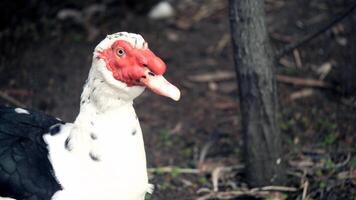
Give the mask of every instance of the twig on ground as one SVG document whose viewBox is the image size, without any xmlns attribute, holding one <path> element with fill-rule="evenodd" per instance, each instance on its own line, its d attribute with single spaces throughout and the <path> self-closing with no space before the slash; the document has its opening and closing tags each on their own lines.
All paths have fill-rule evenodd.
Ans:
<svg viewBox="0 0 356 200">
<path fill-rule="evenodd" d="M 348 171 L 344 171 L 337 174 L 337 178 L 340 180 L 347 179 L 355 179 L 356 181 L 356 170 L 350 170 Z"/>
<path fill-rule="evenodd" d="M 27 106 L 14 98 L 1 91 L 0 92 L 0 98 L 1 98 L 10 103 L 16 106 L 24 108 Z"/>
<path fill-rule="evenodd" d="M 295 63 L 292 62 L 287 59 L 288 58 L 282 57 L 284 58 L 279 59 L 279 64 L 283 65 L 285 67 L 290 68 L 294 68 L 295 67 Z"/>
<path fill-rule="evenodd" d="M 296 39 L 295 38 L 291 36 L 285 35 L 275 32 L 271 32 L 270 35 L 273 39 L 283 42 L 288 43 L 296 42 Z"/>
<path fill-rule="evenodd" d="M 225 48 L 229 43 L 231 39 L 231 38 L 230 34 L 226 33 L 224 34 L 223 34 L 221 38 L 217 43 L 212 46 L 208 48 L 208 51 L 216 54 L 220 54 Z"/>
<path fill-rule="evenodd" d="M 205 195 L 198 198 L 198 200 L 206 200 L 214 198 L 221 199 L 230 199 L 242 196 L 252 196 L 258 198 L 264 198 L 268 197 L 271 193 L 272 192 L 295 192 L 299 189 L 293 187 L 277 186 L 264 186 L 266 187 L 258 188 L 253 188 L 249 190 L 247 189 L 241 188 L 238 190 L 219 192 L 211 191 L 211 192 Z"/>
<path fill-rule="evenodd" d="M 188 187 L 193 186 L 193 183 L 190 181 L 184 178 L 181 178 L 179 179 L 185 187 Z"/>
<path fill-rule="evenodd" d="M 348 153 L 346 158 L 343 162 L 335 164 L 335 168 L 340 168 L 347 165 L 351 159 L 351 155 L 352 154 Z"/>
<path fill-rule="evenodd" d="M 171 130 L 170 128 L 170 133 L 173 134 L 178 134 L 182 131 L 183 125 L 183 123 L 182 122 L 178 122 Z"/>
<path fill-rule="evenodd" d="M 323 63 L 316 71 L 319 76 L 319 80 L 324 80 L 327 75 L 331 72 L 332 68 L 332 62 L 325 62 L 327 63 Z"/>
<path fill-rule="evenodd" d="M 150 173 L 171 173 L 176 172 L 182 174 L 193 174 L 208 173 L 212 173 L 215 168 L 213 169 L 203 170 L 205 169 L 191 168 L 182 168 L 174 166 L 166 166 L 164 167 L 150 168 L 149 167 L 147 171 Z M 244 168 L 246 166 L 242 165 L 231 165 L 233 166 L 228 166 L 224 167 L 224 166 L 222 167 L 226 169 L 224 170 L 240 170 Z"/>
<path fill-rule="evenodd" d="M 196 192 L 196 194 L 200 195 L 203 194 L 211 193 L 211 190 L 209 188 L 203 187 L 204 188 L 199 188 Z"/>
<path fill-rule="evenodd" d="M 183 168 L 168 166 L 166 167 L 150 168 L 148 168 L 148 172 L 151 173 L 170 173 L 175 172 L 185 174 L 197 174 L 202 172 L 198 169 L 192 168 Z"/>
<path fill-rule="evenodd" d="M 205 73 L 197 75 L 189 76 L 188 79 L 195 82 L 209 82 L 213 81 L 216 82 L 221 81 L 230 80 L 235 78 L 235 73 L 232 71 L 214 71 L 216 72 L 209 73 Z"/>
<path fill-rule="evenodd" d="M 296 177 L 301 178 L 302 179 L 304 175 L 300 172 L 296 171 L 288 170 L 286 174 Z"/>
<path fill-rule="evenodd" d="M 206 143 L 203 147 L 200 153 L 199 158 L 197 165 L 197 166 L 201 166 L 204 162 L 210 148 L 213 144 L 214 143 L 210 141 Z"/>
<path fill-rule="evenodd" d="M 268 191 L 272 191 L 287 192 L 296 192 L 298 189 L 294 187 L 278 186 L 264 186 L 266 187 L 259 188 L 255 188 L 255 190 Z"/>
<path fill-rule="evenodd" d="M 303 187 L 302 200 L 307 200 L 307 195 L 309 183 L 309 181 L 305 181 L 303 185 Z"/>
<path fill-rule="evenodd" d="M 309 79 L 300 78 L 287 76 L 283 75 L 277 75 L 277 79 L 279 82 L 296 85 L 301 86 L 313 87 L 326 88 L 331 88 L 330 84 L 327 83 L 321 80 Z"/>
<path fill-rule="evenodd" d="M 297 99 L 305 98 L 313 95 L 314 94 L 314 90 L 309 88 L 305 88 L 307 89 L 304 89 L 294 92 L 293 93 L 289 95 L 289 100 L 293 101 Z"/>
<path fill-rule="evenodd" d="M 299 49 L 295 49 L 293 50 L 293 54 L 296 64 L 297 68 L 302 68 L 302 62 L 300 54 L 298 50 Z"/>
<path fill-rule="evenodd" d="M 299 41 L 297 42 L 286 46 L 282 49 L 276 53 L 276 56 L 277 60 L 283 56 L 284 55 L 305 44 L 314 39 L 328 30 L 348 16 L 356 9 L 356 2 L 354 2 L 346 11 L 337 17 L 336 17 L 329 23 L 323 27 L 319 30 L 305 37 Z"/>
<path fill-rule="evenodd" d="M 268 196 L 269 192 L 265 191 L 254 192 L 248 191 L 228 191 L 224 192 L 212 192 L 205 195 L 201 197 L 197 198 L 197 200 L 201 200 L 218 199 L 229 199 L 236 198 L 242 196 L 253 196 L 257 198 L 261 198 L 266 197 Z"/>
<path fill-rule="evenodd" d="M 224 174 L 223 173 L 229 172 L 233 169 L 229 167 L 218 167 L 214 169 L 212 173 L 212 178 L 213 190 L 214 192 L 218 192 L 219 185 L 219 181 L 220 177 Z"/>
</svg>

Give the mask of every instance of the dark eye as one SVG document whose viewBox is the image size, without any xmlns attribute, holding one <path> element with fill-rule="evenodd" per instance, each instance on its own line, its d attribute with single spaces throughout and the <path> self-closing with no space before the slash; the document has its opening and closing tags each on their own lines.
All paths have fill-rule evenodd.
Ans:
<svg viewBox="0 0 356 200">
<path fill-rule="evenodd" d="M 116 50 L 116 54 L 120 57 L 121 57 L 126 54 L 125 53 L 125 52 L 123 48 L 119 48 Z"/>
</svg>

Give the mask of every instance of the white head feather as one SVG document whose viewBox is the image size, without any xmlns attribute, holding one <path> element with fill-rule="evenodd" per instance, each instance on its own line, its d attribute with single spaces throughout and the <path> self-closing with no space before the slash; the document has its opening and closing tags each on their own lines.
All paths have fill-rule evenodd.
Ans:
<svg viewBox="0 0 356 200">
<path fill-rule="evenodd" d="M 133 33 L 123 32 L 120 32 L 109 35 L 107 35 L 105 39 L 100 42 L 96 47 L 94 53 L 95 54 L 104 50 L 111 47 L 114 42 L 118 40 L 124 40 L 128 42 L 135 48 L 140 48 L 144 49 L 148 48 L 147 42 L 145 41 L 141 35 Z"/>
</svg>

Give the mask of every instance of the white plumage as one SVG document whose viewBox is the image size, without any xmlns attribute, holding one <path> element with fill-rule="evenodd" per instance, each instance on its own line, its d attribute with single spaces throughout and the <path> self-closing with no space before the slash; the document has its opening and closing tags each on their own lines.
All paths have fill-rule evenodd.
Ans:
<svg viewBox="0 0 356 200">
<path fill-rule="evenodd" d="M 146 158 L 141 128 L 133 106 L 133 100 L 143 92 L 145 87 L 140 85 L 130 86 L 114 78 L 112 73 L 107 67 L 105 61 L 97 55 L 102 51 L 109 48 L 116 40 L 124 40 L 130 43 L 134 48 L 147 48 L 147 44 L 140 35 L 123 32 L 106 37 L 95 49 L 92 65 L 87 82 L 84 87 L 81 99 L 80 113 L 74 122 L 62 125 L 59 133 L 54 135 L 46 134 L 44 138 L 49 147 L 49 158 L 53 167 L 55 176 L 63 189 L 55 193 L 52 200 L 143 200 L 146 193 L 152 191 L 152 187 L 148 182 L 146 167 Z"/>
</svg>

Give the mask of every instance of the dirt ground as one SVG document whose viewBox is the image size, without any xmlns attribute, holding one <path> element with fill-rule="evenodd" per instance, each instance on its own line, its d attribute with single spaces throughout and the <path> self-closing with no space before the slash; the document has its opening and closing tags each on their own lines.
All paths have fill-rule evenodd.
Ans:
<svg viewBox="0 0 356 200">
<path fill-rule="evenodd" d="M 172 18 L 161 20 L 150 20 L 146 14 L 153 1 L 147 1 L 129 5 L 128 1 L 104 1 L 94 4 L 93 0 L 86 3 L 51 4 L 40 1 L 19 5 L 18 13 L 1 25 L 0 34 L 0 82 L 0 104 L 15 105 L 22 104 L 26 107 L 44 111 L 67 121 L 72 121 L 78 112 L 80 94 L 90 66 L 92 53 L 95 46 L 106 34 L 122 31 L 141 33 L 149 44 L 150 48 L 165 61 L 168 67 L 167 78 L 181 89 L 182 99 L 177 103 L 147 91 L 135 102 L 138 115 L 143 129 L 151 181 L 155 186 L 155 191 L 148 199 L 159 200 L 176 199 L 183 200 L 196 199 L 210 194 L 214 187 L 212 179 L 216 178 L 217 169 L 222 169 L 216 189 L 221 192 L 239 191 L 245 195 L 238 197 L 234 195 L 227 199 L 246 199 L 254 197 L 262 197 L 266 199 L 303 199 L 303 190 L 309 199 L 356 199 L 356 154 L 355 150 L 356 110 L 356 13 L 352 14 L 316 39 L 297 49 L 294 53 L 283 56 L 276 67 L 278 75 L 317 80 L 328 87 L 298 85 L 279 80 L 280 119 L 279 124 L 282 131 L 289 186 L 296 191 L 253 192 L 244 181 L 240 128 L 238 96 L 233 64 L 229 32 L 227 1 L 215 0 L 183 0 L 171 2 L 177 14 Z M 272 42 L 276 50 L 296 41 L 320 28 L 352 4 L 353 0 L 266 0 L 267 23 Z M 58 13 L 70 8 L 78 11 L 83 19 L 78 21 L 73 18 L 61 20 L 57 17 Z M 88 7 L 100 8 L 98 12 L 87 14 Z M 204 199 L 220 199 L 213 197 Z"/>
</svg>

